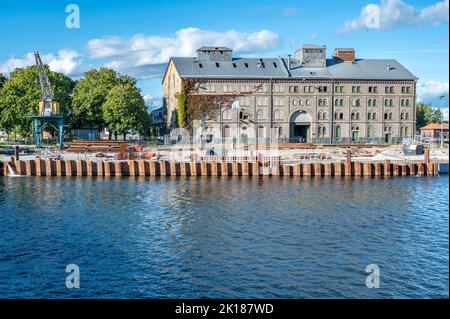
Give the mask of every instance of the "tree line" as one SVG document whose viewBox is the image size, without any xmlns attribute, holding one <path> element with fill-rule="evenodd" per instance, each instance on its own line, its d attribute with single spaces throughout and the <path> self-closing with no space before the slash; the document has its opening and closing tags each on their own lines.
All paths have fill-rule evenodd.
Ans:
<svg viewBox="0 0 450 319">
<path fill-rule="evenodd" d="M 70 128 L 94 127 L 100 130 L 106 128 L 110 134 L 110 138 L 119 134 L 125 139 L 128 132 L 132 130 L 144 135 L 149 135 L 151 127 L 151 118 L 135 79 L 126 75 L 120 75 L 114 70 L 107 68 L 94 69 L 86 72 L 82 78 L 75 80 L 61 73 L 51 71 L 45 65 L 55 96 L 55 100 L 59 102 L 61 112 Z M 32 132 L 32 115 L 38 114 L 38 103 L 41 98 L 36 65 L 25 68 L 17 68 L 7 77 L 0 74 L 0 127 L 8 133 L 23 136 L 30 136 Z"/>
</svg>

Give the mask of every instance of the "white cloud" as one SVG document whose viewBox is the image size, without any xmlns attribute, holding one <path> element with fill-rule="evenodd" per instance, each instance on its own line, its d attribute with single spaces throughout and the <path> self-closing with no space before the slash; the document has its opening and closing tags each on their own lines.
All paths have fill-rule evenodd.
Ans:
<svg viewBox="0 0 450 319">
<path fill-rule="evenodd" d="M 258 32 L 248 33 L 238 32 L 233 30 L 224 32 L 220 32 L 200 29 L 191 27 L 179 30 L 173 36 L 165 37 L 150 35 L 137 34 L 130 38 L 107 37 L 99 39 L 95 39 L 88 42 L 88 53 L 91 58 L 107 58 L 111 59 L 107 65 L 121 70 L 134 67 L 167 63 L 170 57 L 175 56 L 185 57 L 190 56 L 194 56 L 196 49 L 204 45 L 215 46 L 227 46 L 240 53 L 248 53 L 263 52 L 276 48 L 279 42 L 279 36 L 274 32 L 267 30 L 262 30 Z"/>
<path fill-rule="evenodd" d="M 449 23 L 449 0 L 444 0 L 424 9 L 420 11 L 420 19 L 424 21 L 428 21 L 435 25 L 443 23 Z"/>
<path fill-rule="evenodd" d="M 418 26 L 426 24 L 431 24 L 436 25 L 449 22 L 449 0 L 444 0 L 428 7 L 422 9 L 418 9 L 402 0 L 383 0 L 378 4 L 368 4 L 362 9 L 359 16 L 345 22 L 340 31 L 344 33 L 356 30 L 367 29 L 389 30 L 397 27 L 408 26 Z"/>
<path fill-rule="evenodd" d="M 449 82 L 429 81 L 425 82 L 419 82 L 417 85 L 417 98 L 418 102 L 425 101 L 430 99 L 439 98 L 439 97 L 444 95 L 448 95 L 449 91 Z"/>
<path fill-rule="evenodd" d="M 147 107 L 149 110 L 153 110 L 158 108 L 162 106 L 162 98 L 160 97 L 154 97 L 151 95 L 144 95 L 143 98 Z"/>
<path fill-rule="evenodd" d="M 69 75 L 75 74 L 75 73 L 79 72 L 79 68 L 82 64 L 82 60 L 80 58 L 80 54 L 73 50 L 60 50 L 57 56 L 50 55 L 48 61 L 42 63 L 48 63 L 50 70 L 63 73 Z"/>
<path fill-rule="evenodd" d="M 448 120 L 449 116 L 449 82 L 429 81 L 424 82 L 419 82 L 417 85 L 417 101 L 420 102 L 430 103 L 434 107 L 440 108 L 444 115 L 444 118 Z"/>
<path fill-rule="evenodd" d="M 280 40 L 277 34 L 268 30 L 247 33 L 233 30 L 222 32 L 200 29 L 192 27 L 179 30 L 172 35 L 165 37 L 154 35 L 137 34 L 129 38 L 113 37 L 106 37 L 87 41 L 87 56 L 92 64 L 84 65 L 80 53 L 74 50 L 64 49 L 55 53 L 41 54 L 43 64 L 48 64 L 51 70 L 59 72 L 76 77 L 89 68 L 102 66 L 111 67 L 119 72 L 128 74 L 135 77 L 139 80 L 154 78 L 162 75 L 169 58 L 173 56 L 179 56 L 183 57 L 194 56 L 198 48 L 205 45 L 216 46 L 226 46 L 232 48 L 235 52 L 246 55 L 259 54 L 275 49 L 278 45 Z M 30 66 L 35 64 L 34 54 L 31 52 L 19 58 L 14 57 L 0 64 L 0 73 L 10 74 L 15 68 Z"/>
<path fill-rule="evenodd" d="M 82 61 L 79 53 L 73 50 L 64 49 L 59 51 L 56 55 L 52 53 L 41 55 L 42 62 L 45 64 L 48 64 L 51 70 L 56 72 L 60 72 L 68 75 L 72 75 L 81 71 L 79 69 L 82 65 Z M 0 65 L 0 72 L 7 74 L 11 73 L 14 69 L 25 67 L 36 64 L 34 54 L 35 53 L 31 52 L 25 55 L 21 58 L 12 58 L 1 64 Z"/>
</svg>

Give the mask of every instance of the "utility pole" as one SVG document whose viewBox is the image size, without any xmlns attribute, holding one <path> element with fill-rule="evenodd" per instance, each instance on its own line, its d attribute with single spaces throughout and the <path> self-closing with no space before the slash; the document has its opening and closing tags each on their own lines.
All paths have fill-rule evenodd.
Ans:
<svg viewBox="0 0 450 319">
<path fill-rule="evenodd" d="M 443 148 L 443 115 L 441 110 L 442 117 L 441 115 L 440 121 L 441 129 L 440 139 L 441 139 L 440 143 L 440 147 Z M 446 97 L 443 95 L 439 97 L 440 101 L 444 101 L 442 100 Z M 442 103 L 440 103 L 441 109 L 442 107 Z"/>
</svg>

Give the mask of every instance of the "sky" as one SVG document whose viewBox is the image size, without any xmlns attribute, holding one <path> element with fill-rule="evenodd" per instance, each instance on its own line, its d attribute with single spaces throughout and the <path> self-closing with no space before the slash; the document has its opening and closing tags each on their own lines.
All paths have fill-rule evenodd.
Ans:
<svg viewBox="0 0 450 319">
<path fill-rule="evenodd" d="M 160 106 L 162 93 L 161 79 L 166 64 L 171 56 L 194 56 L 197 48 L 204 45 L 227 46 L 234 49 L 234 56 L 248 57 L 252 56 L 265 57 L 288 56 L 303 44 L 310 43 L 327 46 L 327 55 L 331 56 L 333 49 L 337 47 L 355 47 L 357 58 L 395 58 L 418 77 L 418 101 L 430 102 L 436 107 L 441 107 L 448 118 L 449 64 L 449 0 L 346 0 L 340 1 L 322 0 L 318 1 L 282 0 L 209 1 L 111 0 L 39 0 L 0 0 L 0 73 L 8 74 L 16 68 L 34 64 L 33 51 L 38 50 L 43 60 L 54 71 L 62 72 L 76 79 L 89 69 L 105 66 L 113 68 L 120 73 L 135 77 L 149 108 Z M 75 11 L 70 7 L 71 3 L 76 5 Z"/>
</svg>

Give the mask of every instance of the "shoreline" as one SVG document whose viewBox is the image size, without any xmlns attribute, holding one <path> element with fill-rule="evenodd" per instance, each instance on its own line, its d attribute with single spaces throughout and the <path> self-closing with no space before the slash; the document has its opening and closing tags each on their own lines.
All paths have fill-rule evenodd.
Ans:
<svg viewBox="0 0 450 319">
<path fill-rule="evenodd" d="M 244 161 L 198 161 L 194 164 L 190 162 L 178 162 L 171 160 L 163 160 L 157 161 L 145 160 L 104 161 L 82 160 L 68 160 L 36 159 L 37 160 L 0 161 L 0 176 L 97 176 L 101 177 L 130 176 L 255 176 L 293 176 L 326 177 L 341 177 L 346 176 L 350 177 L 361 176 L 372 177 L 395 176 L 438 176 L 440 163 L 420 161 L 412 163 L 402 164 L 396 163 L 389 160 L 366 162 L 356 161 L 306 162 L 291 164 L 285 164 L 275 161 Z"/>
</svg>

